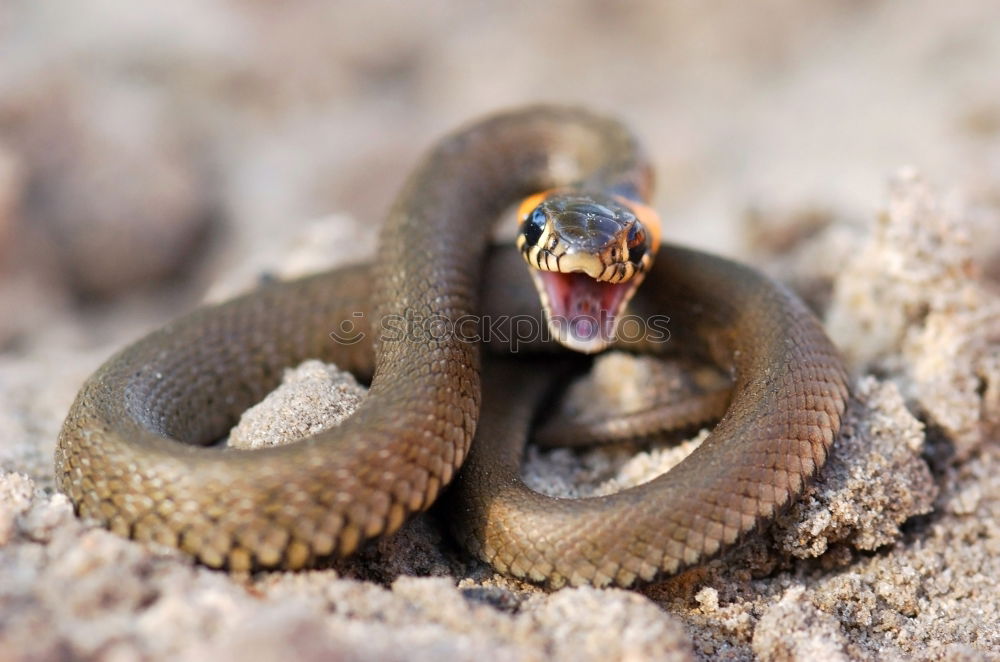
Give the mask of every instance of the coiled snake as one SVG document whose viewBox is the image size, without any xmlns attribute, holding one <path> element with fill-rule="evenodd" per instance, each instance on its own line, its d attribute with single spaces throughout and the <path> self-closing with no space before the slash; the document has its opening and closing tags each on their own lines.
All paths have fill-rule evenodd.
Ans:
<svg viewBox="0 0 1000 662">
<path fill-rule="evenodd" d="M 180 547 L 210 566 L 238 569 L 303 567 L 329 556 L 350 554 L 366 539 L 395 531 L 410 514 L 428 507 L 465 461 L 462 477 L 448 494 L 457 538 L 500 571 L 548 585 L 583 584 L 628 586 L 702 561 L 776 513 L 824 463 L 845 406 L 848 384 L 840 359 L 812 314 L 791 293 L 750 268 L 670 244 L 660 248 L 630 311 L 670 317 L 669 351 L 690 350 L 730 370 L 735 382 L 730 406 L 707 440 L 675 469 L 643 485 L 604 498 L 556 499 L 530 492 L 518 478 L 521 451 L 543 382 L 519 360 L 489 360 L 482 380 L 480 344 L 454 333 L 390 340 L 377 333 L 388 319 L 437 319 L 456 324 L 486 309 L 512 314 L 539 308 L 520 256 L 541 265 L 540 250 L 566 254 L 552 244 L 487 257 L 492 221 L 517 200 L 541 191 L 597 193 L 597 211 L 578 199 L 571 210 L 601 226 L 604 211 L 625 219 L 598 249 L 615 250 L 619 264 L 649 252 L 655 229 L 637 230 L 653 179 L 633 136 L 615 121 L 570 107 L 534 107 L 488 117 L 443 139 L 419 164 L 401 191 L 384 226 L 375 265 L 339 269 L 298 281 L 271 284 L 234 301 L 204 308 L 142 339 L 110 359 L 84 385 L 64 422 L 55 457 L 57 483 L 79 510 L 120 534 Z M 207 447 L 225 434 L 242 412 L 276 386 L 283 368 L 315 356 L 372 378 L 370 393 L 360 409 L 341 426 L 288 446 L 252 452 L 226 452 Z M 531 217 L 530 208 L 520 232 L 539 241 L 555 221 Z M 334 342 L 329 335 L 349 319 L 366 338 L 354 344 Z M 568 333 L 600 339 L 614 332 L 608 325 L 573 325 Z M 583 295 L 588 307 L 630 298 L 600 290 Z M 482 301 L 480 283 L 488 270 L 492 280 Z M 622 280 L 629 267 L 619 266 L 608 278 Z M 567 258 L 576 273 L 593 269 Z"/>
</svg>

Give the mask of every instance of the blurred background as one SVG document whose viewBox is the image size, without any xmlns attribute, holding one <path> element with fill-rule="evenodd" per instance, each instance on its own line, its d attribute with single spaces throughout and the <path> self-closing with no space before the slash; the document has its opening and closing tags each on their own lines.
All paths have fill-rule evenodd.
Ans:
<svg viewBox="0 0 1000 662">
<path fill-rule="evenodd" d="M 665 238 L 746 257 L 749 235 L 780 231 L 783 224 L 818 218 L 868 224 L 884 199 L 886 177 L 901 165 L 915 165 L 938 190 L 957 196 L 977 214 L 996 220 L 1000 201 L 1000 8 L 990 0 L 885 2 L 768 0 L 752 3 L 625 1 L 480 2 L 453 0 L 278 3 L 182 0 L 172 2 L 0 0 L 0 354 L 27 356 L 58 344 L 64 349 L 116 345 L 198 303 L 211 283 L 230 277 L 246 283 L 301 244 L 322 246 L 321 263 L 357 259 L 372 250 L 376 230 L 400 183 L 418 155 L 443 133 L 483 113 L 536 100 L 579 103 L 624 117 L 645 140 L 658 169 L 657 205 L 666 222 Z"/>
</svg>

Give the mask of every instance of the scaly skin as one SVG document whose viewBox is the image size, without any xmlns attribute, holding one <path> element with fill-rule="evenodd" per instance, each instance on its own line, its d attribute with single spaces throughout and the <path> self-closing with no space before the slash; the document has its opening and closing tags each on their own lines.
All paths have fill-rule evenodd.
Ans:
<svg viewBox="0 0 1000 662">
<path fill-rule="evenodd" d="M 414 172 L 397 200 L 382 233 L 376 266 L 345 268 L 299 281 L 271 285 L 231 302 L 203 309 L 127 347 L 86 381 L 63 426 L 56 452 L 56 481 L 81 513 L 121 534 L 181 547 L 209 566 L 236 568 L 300 568 L 329 556 L 350 554 L 364 540 L 396 530 L 409 514 L 428 507 L 468 454 L 480 415 L 479 346 L 451 335 L 390 340 L 371 331 L 400 318 L 456 320 L 477 311 L 490 224 L 507 205 L 535 191 L 584 182 L 590 189 L 624 191 L 647 200 L 652 178 L 632 136 L 614 121 L 573 109 L 537 107 L 491 117 L 445 138 Z M 792 295 L 743 266 L 674 247 L 664 247 L 636 303 L 670 314 L 676 345 L 693 347 L 736 371 L 736 392 L 729 410 L 704 446 L 666 476 L 612 498 L 574 501 L 544 499 L 520 488 L 515 464 L 530 403 L 543 381 L 500 366 L 489 370 L 487 415 L 456 494 L 460 539 L 502 571 L 557 586 L 567 582 L 626 585 L 703 560 L 790 501 L 825 460 L 846 401 L 846 379 L 837 355 L 815 320 Z M 292 445 L 248 453 L 202 448 L 225 434 L 242 411 L 276 386 L 283 368 L 313 356 L 374 378 L 364 405 L 345 424 Z M 489 309 L 522 312 L 533 291 L 522 266 L 496 259 L 485 302 Z M 356 344 L 335 343 L 329 336 L 344 320 L 359 325 L 366 338 Z M 496 294 L 498 277 L 511 288 Z"/>
<path fill-rule="evenodd" d="M 477 442 L 502 439 L 504 443 L 475 443 L 451 494 L 453 528 L 464 545 L 501 572 L 554 587 L 585 584 L 631 586 L 703 561 L 731 544 L 793 500 L 823 463 L 839 429 L 848 396 L 847 381 L 841 359 L 811 312 L 792 293 L 750 268 L 702 253 L 666 244 L 661 250 L 632 310 L 648 316 L 652 311 L 669 316 L 671 337 L 664 350 L 693 352 L 731 370 L 735 380 L 732 398 L 725 414 L 702 445 L 673 469 L 647 483 L 609 496 L 581 499 L 556 499 L 529 490 L 519 478 L 520 460 L 538 390 L 537 379 L 512 362 L 491 365 Z"/>
</svg>

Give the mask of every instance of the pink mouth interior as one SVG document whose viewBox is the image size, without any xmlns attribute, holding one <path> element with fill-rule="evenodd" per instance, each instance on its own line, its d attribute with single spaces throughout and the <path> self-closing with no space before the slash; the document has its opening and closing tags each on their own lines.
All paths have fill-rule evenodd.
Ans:
<svg viewBox="0 0 1000 662">
<path fill-rule="evenodd" d="M 596 281 L 585 273 L 567 273 L 539 271 L 539 275 L 548 295 L 551 320 L 557 329 L 570 335 L 580 345 L 592 344 L 602 347 L 613 340 L 617 312 L 628 290 L 628 285 Z"/>
</svg>

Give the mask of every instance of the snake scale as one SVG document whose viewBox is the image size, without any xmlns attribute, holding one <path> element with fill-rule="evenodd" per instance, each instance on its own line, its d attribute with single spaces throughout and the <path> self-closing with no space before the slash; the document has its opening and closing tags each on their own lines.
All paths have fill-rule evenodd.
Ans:
<svg viewBox="0 0 1000 662">
<path fill-rule="evenodd" d="M 531 492 L 519 479 L 519 462 L 535 408 L 547 382 L 520 357 L 482 360 L 480 345 L 449 334 L 391 341 L 376 332 L 388 318 L 458 320 L 486 309 L 511 314 L 539 307 L 520 259 L 513 250 L 488 252 L 492 222 L 521 197 L 572 183 L 649 198 L 652 174 L 634 137 L 616 121 L 575 108 L 537 106 L 495 115 L 459 130 L 438 143 L 412 173 L 387 216 L 375 264 L 342 268 L 296 281 L 269 284 L 233 301 L 204 308 L 145 337 L 108 360 L 82 387 L 59 435 L 55 461 L 57 482 L 80 513 L 123 535 L 178 547 L 210 566 L 234 569 L 301 568 L 330 556 L 351 554 L 365 540 L 397 530 L 410 514 L 427 508 L 466 462 L 448 497 L 456 538 L 503 573 L 549 585 L 633 585 L 700 562 L 733 542 L 795 498 L 824 462 L 849 396 L 843 364 L 814 316 L 787 290 L 748 267 L 677 246 L 663 245 L 630 311 L 670 316 L 668 351 L 692 352 L 731 371 L 735 385 L 730 407 L 704 443 L 673 470 L 645 484 L 604 498 L 556 499 Z M 283 368 L 315 356 L 372 379 L 370 393 L 358 411 L 338 427 L 285 447 L 237 453 L 207 447 L 225 435 L 241 413 L 278 384 Z M 349 320 L 365 338 L 354 344 L 333 342 L 329 334 Z"/>
</svg>

